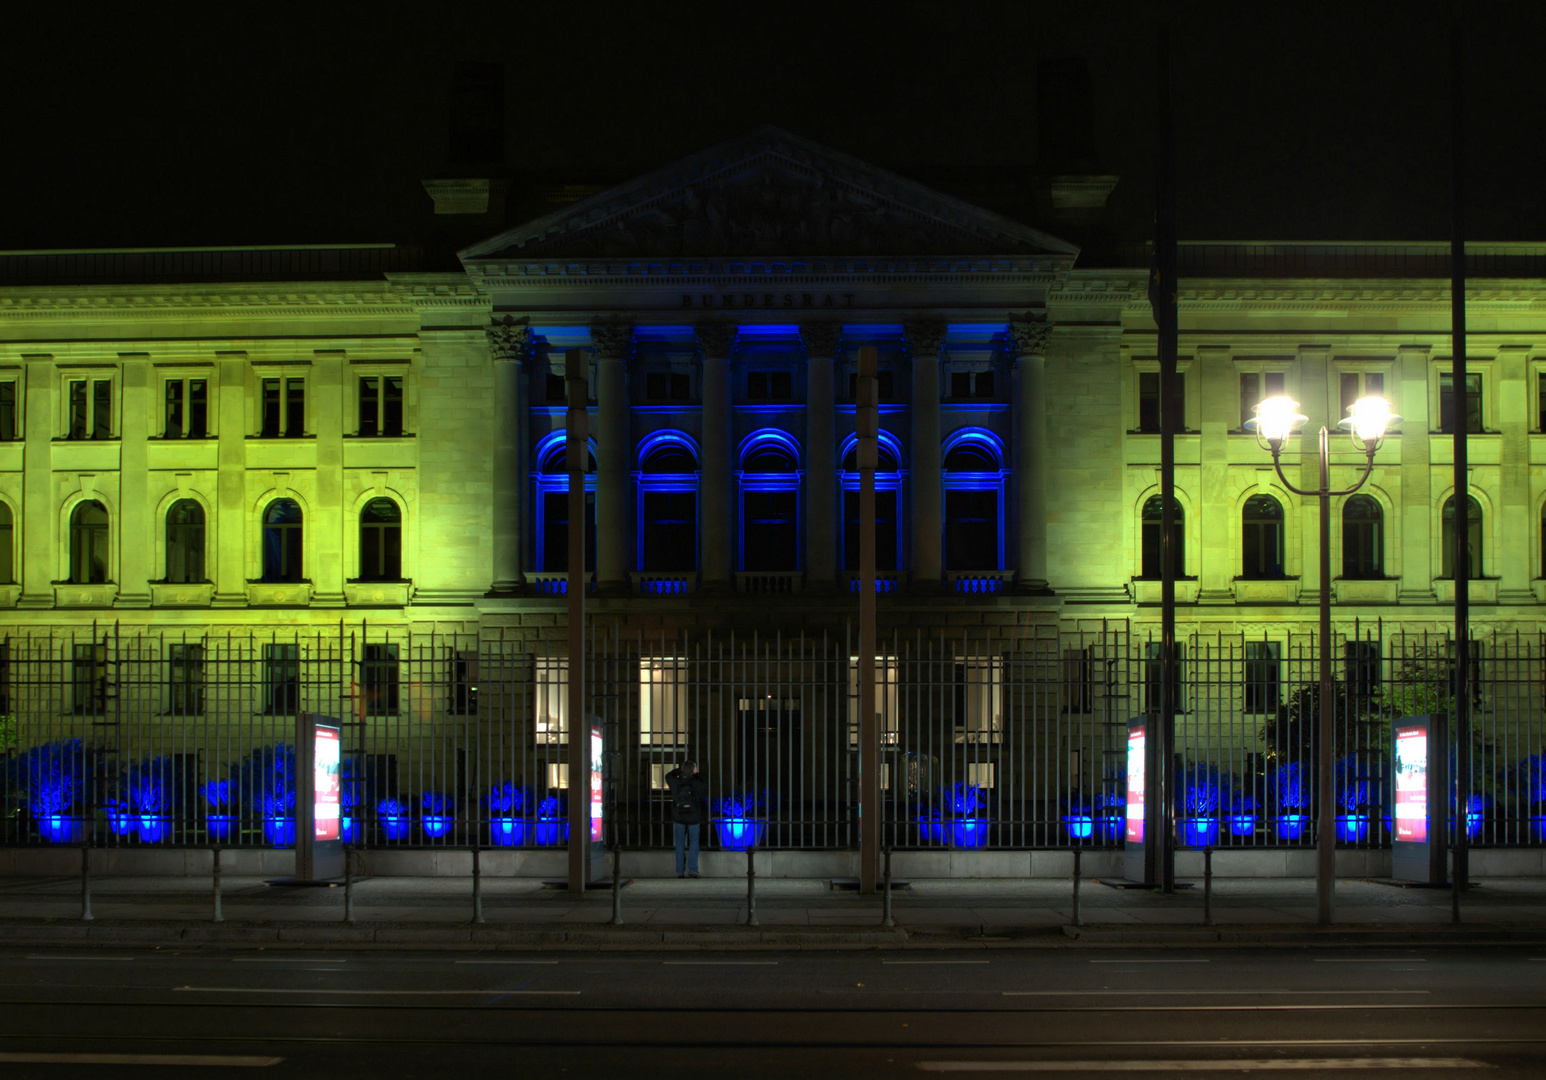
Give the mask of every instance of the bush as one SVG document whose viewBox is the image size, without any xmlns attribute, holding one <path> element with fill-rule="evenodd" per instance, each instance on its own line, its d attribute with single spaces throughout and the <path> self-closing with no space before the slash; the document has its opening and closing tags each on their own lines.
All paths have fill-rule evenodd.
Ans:
<svg viewBox="0 0 1546 1080">
<path fill-rule="evenodd" d="M 258 801 L 258 807 L 262 816 L 266 818 L 286 817 L 293 813 L 296 803 L 296 798 L 293 790 L 283 791 L 266 792 L 260 795 Z"/>
<path fill-rule="evenodd" d="M 1337 803 L 1346 813 L 1354 813 L 1370 804 L 1370 783 L 1364 775 L 1364 766 L 1355 754 L 1349 754 L 1335 762 L 1335 779 Z"/>
<path fill-rule="evenodd" d="M 1518 770 L 1521 790 L 1526 801 L 1531 805 L 1538 808 L 1546 808 L 1546 753 L 1530 755 L 1519 763 Z"/>
<path fill-rule="evenodd" d="M 270 811 L 270 807 L 294 808 L 295 801 L 295 752 L 293 746 L 282 743 L 256 748 L 245 758 L 232 767 L 232 779 L 237 787 L 241 804 L 259 809 L 267 816 L 277 816 L 284 811 Z"/>
<path fill-rule="evenodd" d="M 551 795 L 543 799 L 538 807 L 538 818 L 548 820 L 560 820 L 567 817 L 567 796 L 563 792 L 555 795 Z"/>
<path fill-rule="evenodd" d="M 490 811 L 501 816 L 522 816 L 530 807 L 533 800 L 530 790 L 508 781 L 492 785 L 483 801 Z"/>
<path fill-rule="evenodd" d="M 1184 769 L 1178 775 L 1176 785 L 1176 812 L 1178 816 L 1191 817 L 1209 817 L 1217 815 L 1222 795 L 1222 788 L 1219 770 L 1215 766 L 1199 763 Z"/>
<path fill-rule="evenodd" d="M 1088 816 L 1092 815 L 1094 803 L 1077 791 L 1068 793 L 1060 799 L 1060 806 L 1063 815 L 1074 817 Z M 1100 801 L 1098 796 L 1096 801 Z"/>
<path fill-rule="evenodd" d="M 1310 788 L 1308 772 L 1300 762 L 1291 762 L 1280 766 L 1272 773 L 1270 786 L 1273 802 L 1279 813 L 1300 813 L 1310 803 Z"/>
<path fill-rule="evenodd" d="M 227 780 L 216 781 L 210 780 L 204 785 L 202 790 L 206 801 L 211 809 L 225 810 L 233 806 L 238 800 L 238 793 L 233 781 Z"/>
<path fill-rule="evenodd" d="M 972 817 L 979 809 L 988 810 L 988 793 L 981 787 L 961 781 L 941 789 L 941 801 L 946 811 L 957 817 Z"/>
<path fill-rule="evenodd" d="M 54 741 L 34 746 L 6 763 L 7 787 L 14 792 L 25 792 L 28 808 L 37 816 L 64 814 L 87 794 L 90 760 L 95 753 L 86 749 L 80 739 Z"/>
<path fill-rule="evenodd" d="M 713 801 L 713 808 L 715 815 L 721 818 L 735 820 L 743 820 L 756 817 L 764 802 L 763 798 L 758 793 L 747 791 L 733 791 Z"/>
<path fill-rule="evenodd" d="M 131 766 L 127 774 L 127 791 L 129 804 L 138 813 L 150 815 L 169 815 L 182 801 L 181 779 L 171 758 L 162 756 L 142 761 Z"/>
<path fill-rule="evenodd" d="M 387 798 L 378 801 L 376 805 L 377 818 L 399 818 L 406 817 L 408 813 L 407 805 L 398 799 L 392 798 Z"/>
<path fill-rule="evenodd" d="M 421 803 L 424 812 L 429 815 L 438 816 L 450 816 L 455 814 L 456 808 L 456 800 L 453 796 L 431 791 L 423 793 Z"/>
</svg>

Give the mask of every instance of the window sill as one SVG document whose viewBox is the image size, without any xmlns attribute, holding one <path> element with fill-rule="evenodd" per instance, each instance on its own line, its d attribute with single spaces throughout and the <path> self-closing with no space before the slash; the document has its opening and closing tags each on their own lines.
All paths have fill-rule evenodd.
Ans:
<svg viewBox="0 0 1546 1080">
<path fill-rule="evenodd" d="M 1157 604 L 1162 602 L 1162 581 L 1158 579 L 1133 578 L 1130 585 L 1130 591 L 1135 602 L 1141 604 Z M 1197 600 L 1198 582 L 1195 577 L 1176 578 L 1175 585 L 1175 595 L 1177 603 L 1193 603 Z"/>
<path fill-rule="evenodd" d="M 1394 578 L 1372 579 L 1361 579 L 1343 578 L 1333 580 L 1334 598 L 1337 603 L 1379 603 L 1392 604 L 1397 603 L 1399 580 Z"/>
<path fill-rule="evenodd" d="M 408 580 L 395 581 L 353 581 L 344 583 L 344 591 L 346 604 L 351 607 L 399 607 L 406 606 L 412 591 L 412 582 Z"/>
<path fill-rule="evenodd" d="M 298 436 L 250 434 L 244 437 L 248 440 L 281 443 L 286 442 L 296 442 L 313 441 L 318 437 L 314 434 L 310 433 Z"/>
<path fill-rule="evenodd" d="M 412 440 L 417 436 L 413 433 L 404 432 L 396 434 L 362 434 L 357 433 L 347 433 L 342 436 L 345 440 L 356 440 L 366 442 L 388 442 L 400 440 Z"/>
<path fill-rule="evenodd" d="M 1302 585 L 1298 578 L 1255 579 L 1237 578 L 1234 583 L 1234 596 L 1237 603 L 1294 603 L 1298 601 Z"/>
<path fill-rule="evenodd" d="M 152 606 L 157 608 L 172 607 L 208 607 L 211 603 L 215 586 L 210 582 L 172 583 L 165 582 L 151 582 L 150 586 Z"/>
<path fill-rule="evenodd" d="M 56 583 L 54 587 L 55 597 L 55 606 L 59 608 L 95 608 L 112 606 L 118 594 L 118 587 L 116 583 L 99 583 L 89 584 L 67 583 Z"/>
<path fill-rule="evenodd" d="M 313 593 L 313 586 L 310 581 L 296 582 L 258 582 L 248 582 L 247 597 L 249 606 L 263 607 L 270 606 L 305 606 L 309 604 Z"/>
<path fill-rule="evenodd" d="M 1498 580 L 1494 578 L 1480 578 L 1468 580 L 1468 594 L 1471 603 L 1494 604 L 1498 603 Z M 1454 604 L 1456 591 L 1454 578 L 1443 578 L 1433 580 L 1433 587 L 1436 598 L 1442 604 Z"/>
</svg>

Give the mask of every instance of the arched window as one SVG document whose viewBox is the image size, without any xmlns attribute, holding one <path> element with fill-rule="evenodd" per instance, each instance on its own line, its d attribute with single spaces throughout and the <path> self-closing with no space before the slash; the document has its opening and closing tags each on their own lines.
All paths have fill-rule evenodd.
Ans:
<svg viewBox="0 0 1546 1080">
<path fill-rule="evenodd" d="M 172 505 L 166 516 L 166 557 L 165 580 L 170 583 L 197 583 L 205 581 L 205 514 L 201 505 L 193 499 L 182 499 Z"/>
<path fill-rule="evenodd" d="M 1352 579 L 1378 579 L 1384 577 L 1383 558 L 1383 511 L 1377 500 L 1367 495 L 1354 495 L 1343 506 L 1342 564 L 1342 577 Z"/>
<path fill-rule="evenodd" d="M 1162 512 L 1163 501 L 1161 496 L 1153 495 L 1145 503 L 1142 510 L 1141 539 L 1141 578 L 1158 579 L 1163 578 L 1162 546 L 1163 530 Z M 1185 576 L 1184 513 L 1179 501 L 1173 500 L 1174 519 L 1172 535 L 1175 554 L 1175 571 L 1178 578 Z"/>
<path fill-rule="evenodd" d="M 698 470 L 696 448 L 685 436 L 677 432 L 657 432 L 646 439 L 640 448 L 638 481 L 638 566 L 641 571 L 656 572 L 692 571 L 698 567 Z"/>
<path fill-rule="evenodd" d="M 540 572 L 559 573 L 568 571 L 569 506 L 568 501 L 569 481 L 567 457 L 567 432 L 558 430 L 543 438 L 537 445 L 535 456 L 537 464 L 533 477 L 536 490 L 534 521 L 533 569 Z M 585 516 L 586 538 L 585 571 L 594 573 L 596 560 L 595 509 L 596 464 L 593 444 L 588 444 L 585 472 Z"/>
<path fill-rule="evenodd" d="M 303 518 L 300 506 L 291 499 L 276 499 L 264 510 L 262 529 L 262 582 L 302 582 Z"/>
<path fill-rule="evenodd" d="M 742 442 L 740 460 L 741 570 L 749 572 L 780 572 L 799 570 L 799 497 L 800 479 L 796 444 L 785 432 L 768 429 L 751 434 Z"/>
<path fill-rule="evenodd" d="M 996 437 L 982 429 L 966 429 L 956 433 L 946 443 L 943 454 L 944 502 L 944 568 L 953 571 L 1004 570 L 1003 522 L 1004 518 L 1004 489 L 1008 471 L 1004 469 L 1002 448 Z"/>
<path fill-rule="evenodd" d="M 359 580 L 364 581 L 397 581 L 402 579 L 401 554 L 401 511 L 391 498 L 370 499 L 361 512 L 360 525 Z"/>
<path fill-rule="evenodd" d="M 889 433 L 883 432 L 879 436 L 875 485 L 876 513 L 876 570 L 881 573 L 896 573 L 901 567 L 901 512 L 902 482 L 900 446 Z M 844 445 L 843 470 L 841 477 L 843 525 L 843 570 L 857 573 L 859 569 L 859 477 L 856 440 L 851 436 Z"/>
<path fill-rule="evenodd" d="M 1468 546 L 1468 580 L 1483 578 L 1483 524 L 1481 507 L 1473 496 L 1468 496 L 1467 538 Z M 1442 578 L 1454 579 L 1456 536 L 1455 525 L 1456 507 L 1455 500 L 1452 495 L 1444 505 L 1442 513 L 1441 548 Z"/>
<path fill-rule="evenodd" d="M 100 502 L 89 500 L 77 505 L 72 512 L 70 535 L 70 582 L 75 583 L 103 583 L 107 581 L 109 519 L 106 509 Z"/>
<path fill-rule="evenodd" d="M 15 582 L 14 553 L 14 536 L 12 512 L 6 504 L 0 502 L 0 584 L 10 584 Z"/>
<path fill-rule="evenodd" d="M 1247 499 L 1242 510 L 1242 577 L 1247 579 L 1280 578 L 1284 577 L 1284 514 L 1281 504 L 1271 495 L 1258 494 Z"/>
</svg>

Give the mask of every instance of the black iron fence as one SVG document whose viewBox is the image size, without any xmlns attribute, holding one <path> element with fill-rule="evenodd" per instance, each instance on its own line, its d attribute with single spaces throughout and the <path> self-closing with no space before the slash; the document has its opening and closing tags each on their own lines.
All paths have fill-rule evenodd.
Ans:
<svg viewBox="0 0 1546 1080">
<path fill-rule="evenodd" d="M 343 790 L 346 839 L 362 845 L 541 847 L 565 842 L 570 667 L 555 627 L 454 636 L 360 629 L 236 635 L 128 633 L 116 626 L 8 637 L 0 647 L 0 801 L 4 843 L 283 845 L 294 841 L 294 723 L 301 712 L 337 717 L 344 728 Z M 883 636 L 875 669 L 884 844 L 894 847 L 1018 849 L 1120 844 L 1126 798 L 1126 721 L 1157 706 L 1161 675 L 1157 638 L 1120 620 L 1086 625 L 974 627 Z M 856 635 L 641 633 L 598 619 L 590 637 L 586 721 L 603 729 L 614 838 L 630 850 L 671 845 L 667 775 L 687 757 L 697 760 L 710 788 L 707 846 L 856 849 L 860 816 Z M 1336 799 L 1340 842 L 1374 849 L 1390 843 L 1392 718 L 1420 713 L 1451 714 L 1460 651 L 1450 639 L 1352 623 L 1333 641 L 1335 789 L 1323 793 L 1316 776 L 1320 699 L 1314 635 L 1186 636 L 1181 643 L 1175 774 L 1182 843 L 1250 847 L 1312 844 L 1317 799 Z M 1503 633 L 1472 641 L 1468 653 L 1472 740 L 1467 771 L 1451 794 L 1476 845 L 1539 844 L 1546 815 L 1546 636 Z"/>
</svg>

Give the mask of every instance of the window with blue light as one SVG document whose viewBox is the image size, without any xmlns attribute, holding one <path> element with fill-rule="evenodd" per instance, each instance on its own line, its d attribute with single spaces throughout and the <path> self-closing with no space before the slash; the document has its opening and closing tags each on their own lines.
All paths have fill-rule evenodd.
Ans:
<svg viewBox="0 0 1546 1080">
<path fill-rule="evenodd" d="M 303 516 L 301 508 L 294 500 L 281 498 L 273 501 L 265 509 L 262 521 L 262 581 L 270 583 L 302 582 Z"/>
<path fill-rule="evenodd" d="M 740 458 L 740 498 L 741 569 L 746 572 L 791 572 L 799 569 L 799 505 L 800 477 L 798 461 L 798 446 L 788 434 L 778 430 L 767 429 L 749 435 L 742 443 Z"/>
<path fill-rule="evenodd" d="M 944 501 L 944 561 L 946 571 L 1004 570 L 1005 548 L 1004 540 L 1005 492 L 1008 471 L 1004 466 L 1003 446 L 998 437 L 985 430 L 973 428 L 956 432 L 945 444 L 943 457 Z"/>
<path fill-rule="evenodd" d="M 644 572 L 679 572 L 696 570 L 698 563 L 698 462 L 696 445 L 683 432 L 656 432 L 644 440 L 639 451 L 638 492 L 638 568 Z"/>
<path fill-rule="evenodd" d="M 567 432 L 560 430 L 549 434 L 538 443 L 534 456 L 536 464 L 533 474 L 535 491 L 533 521 L 533 571 L 559 573 L 568 571 L 569 509 L 569 480 L 567 458 Z M 586 572 L 594 572 L 596 553 L 595 530 L 595 482 L 596 466 L 593 441 L 588 445 L 585 479 Z"/>
<path fill-rule="evenodd" d="M 875 480 L 876 522 L 876 568 L 878 573 L 896 573 L 902 568 L 902 479 L 900 446 L 888 432 L 880 432 Z M 859 479 L 856 440 L 851 435 L 843 446 L 843 470 L 840 477 L 842 490 L 843 569 L 853 572 L 859 571 Z"/>
</svg>

